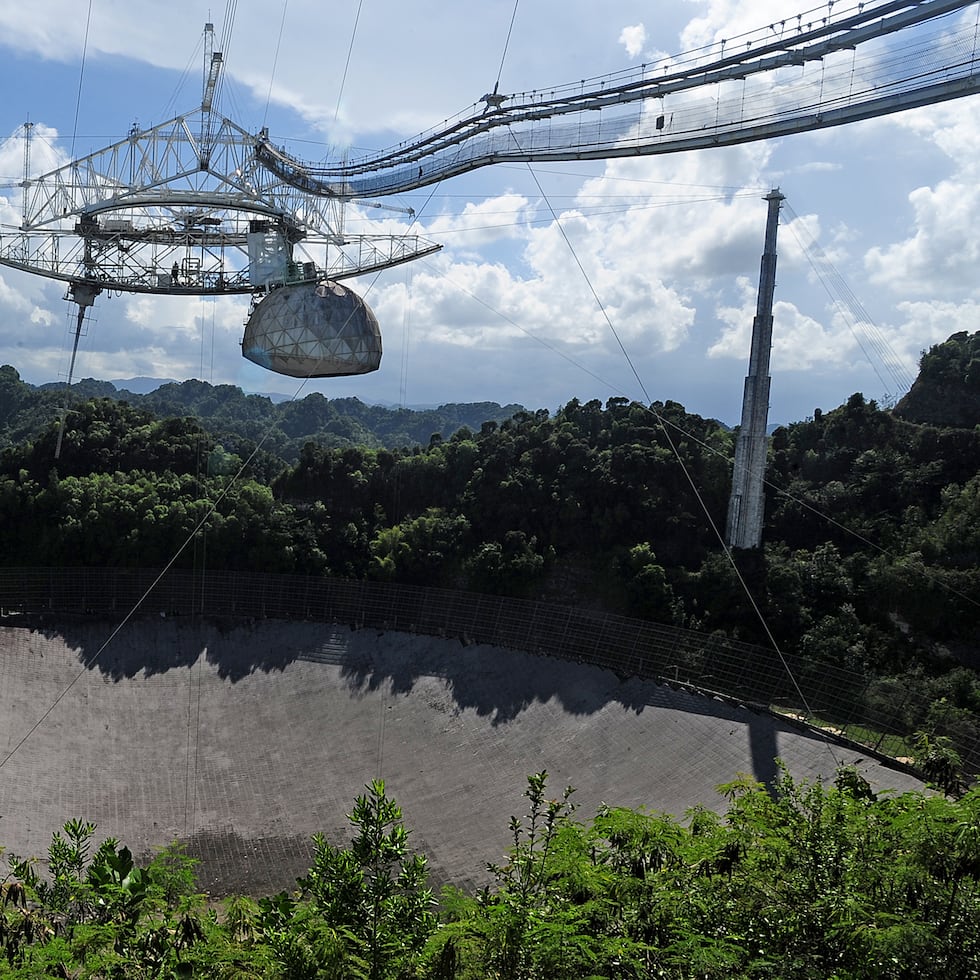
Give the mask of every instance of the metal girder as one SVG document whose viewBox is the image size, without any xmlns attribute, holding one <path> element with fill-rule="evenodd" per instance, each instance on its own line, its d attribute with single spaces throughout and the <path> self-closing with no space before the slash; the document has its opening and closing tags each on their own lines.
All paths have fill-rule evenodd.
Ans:
<svg viewBox="0 0 980 980">
<path fill-rule="evenodd" d="M 257 159 L 254 150 L 258 138 L 226 118 L 216 118 L 203 108 L 146 129 L 133 128 L 126 138 L 25 182 L 22 225 L 0 228 L 0 264 L 71 283 L 86 283 L 93 289 L 168 294 L 246 293 L 270 286 L 267 280 L 259 288 L 250 270 L 249 235 L 258 229 L 277 233 L 290 255 L 285 281 L 318 277 L 346 278 L 395 265 L 435 251 L 440 247 L 417 236 L 352 235 L 345 232 L 344 201 L 319 198 L 280 179 Z"/>
<path fill-rule="evenodd" d="M 132 131 L 127 138 L 29 181 L 25 194 L 23 230 L 59 223 L 67 216 L 144 206 L 163 201 L 204 204 L 241 211 L 292 216 L 302 214 L 305 223 L 322 228 L 336 227 L 340 217 L 330 202 L 311 202 L 307 195 L 279 180 L 254 159 L 255 136 L 223 117 L 209 137 L 205 148 L 197 134 L 205 116 L 200 111 L 176 117 L 149 129 Z"/>
<path fill-rule="evenodd" d="M 43 233 L 6 235 L 0 241 L 0 264 L 69 283 L 85 282 L 98 289 L 142 293 L 202 295 L 216 293 L 243 294 L 257 291 L 249 273 L 247 246 L 242 237 L 148 231 L 109 233 L 103 231 L 86 236 L 60 231 L 48 231 Z M 305 238 L 302 243 L 305 257 L 317 245 L 328 246 L 325 259 L 305 261 L 300 256 L 282 282 L 324 278 L 342 280 L 391 267 L 435 253 L 442 247 L 419 236 L 386 236 L 354 235 L 337 242 Z M 177 276 L 172 275 L 174 263 L 178 268 Z"/>
<path fill-rule="evenodd" d="M 279 178 L 322 198 L 381 196 L 407 191 L 482 167 L 499 163 L 597 159 L 657 154 L 764 139 L 848 122 L 972 94 L 978 81 L 975 22 L 955 24 L 950 16 L 975 4 L 977 0 L 889 0 L 843 9 L 810 22 L 761 28 L 736 52 L 721 45 L 657 65 L 564 86 L 507 96 L 487 97 L 442 126 L 385 151 L 322 166 L 300 161 L 262 136 L 255 153 Z"/>
<path fill-rule="evenodd" d="M 441 127 L 386 151 L 325 166 L 303 163 L 272 143 L 266 130 L 254 135 L 210 110 L 221 62 L 213 53 L 201 108 L 148 129 L 133 128 L 125 139 L 24 183 L 22 226 L 0 228 L 0 263 L 57 279 L 137 292 L 243 292 L 271 285 L 254 277 L 248 243 L 253 232 L 278 236 L 288 273 L 343 278 L 396 265 L 439 248 L 415 236 L 352 236 L 344 233 L 345 206 L 355 199 L 382 198 L 495 163 L 599 159 L 665 153 L 758 140 L 836 125 L 972 94 L 979 80 L 974 23 L 956 23 L 952 16 L 977 0 L 870 0 L 806 22 L 772 24 L 752 34 L 740 50 L 706 49 L 673 60 L 567 86 L 509 96 L 494 94 Z"/>
</svg>

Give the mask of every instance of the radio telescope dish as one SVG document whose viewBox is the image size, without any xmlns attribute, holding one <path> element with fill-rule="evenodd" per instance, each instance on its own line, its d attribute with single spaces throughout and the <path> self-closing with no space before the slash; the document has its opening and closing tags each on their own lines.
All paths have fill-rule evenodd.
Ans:
<svg viewBox="0 0 980 980">
<path fill-rule="evenodd" d="M 281 286 L 256 302 L 246 322 L 242 345 L 243 357 L 270 371 L 298 378 L 318 378 L 366 374 L 379 369 L 382 353 L 381 333 L 375 315 L 361 297 L 340 283 L 325 280 Z"/>
</svg>

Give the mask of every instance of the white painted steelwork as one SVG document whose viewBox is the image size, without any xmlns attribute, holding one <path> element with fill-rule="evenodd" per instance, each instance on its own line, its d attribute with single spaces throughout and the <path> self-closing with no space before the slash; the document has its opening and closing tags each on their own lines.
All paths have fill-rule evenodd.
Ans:
<svg viewBox="0 0 980 980">
<path fill-rule="evenodd" d="M 525 93 L 489 96 L 436 128 L 389 149 L 322 166 L 302 162 L 263 136 L 255 148 L 262 162 L 298 189 L 330 198 L 380 196 L 412 190 L 484 166 L 500 163 L 599 159 L 678 152 L 765 139 L 843 124 L 973 94 L 977 89 L 977 18 L 964 13 L 976 0 L 887 0 L 846 5 L 832 2 L 791 20 L 772 23 L 740 38 L 624 72 Z"/>
<path fill-rule="evenodd" d="M 378 208 L 376 198 L 407 191 L 494 163 L 593 159 L 666 153 L 744 142 L 837 125 L 972 94 L 977 86 L 977 18 L 964 13 L 977 0 L 872 0 L 847 7 L 829 0 L 824 8 L 664 62 L 569 85 L 510 95 L 492 94 L 440 127 L 390 149 L 323 166 L 304 163 L 273 143 L 266 129 L 254 134 L 217 114 L 214 104 L 223 58 L 208 45 L 202 106 L 144 131 L 135 125 L 124 139 L 45 174 L 29 176 L 30 124 L 26 124 L 22 225 L 0 227 L 0 264 L 67 282 L 69 296 L 95 297 L 105 290 L 170 294 L 261 293 L 300 282 L 336 281 L 393 266 L 435 252 L 440 246 L 415 235 L 347 235 L 344 208 L 355 199 Z"/>
</svg>

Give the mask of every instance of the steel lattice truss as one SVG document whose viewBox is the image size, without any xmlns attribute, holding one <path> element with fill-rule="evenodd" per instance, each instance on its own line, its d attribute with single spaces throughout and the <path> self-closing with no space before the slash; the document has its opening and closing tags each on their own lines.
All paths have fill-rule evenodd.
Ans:
<svg viewBox="0 0 980 980">
<path fill-rule="evenodd" d="M 259 161 L 254 150 L 258 138 L 229 120 L 215 118 L 202 108 L 146 130 L 134 130 L 123 140 L 44 175 L 24 182 L 24 221 L 20 229 L 0 228 L 0 263 L 85 287 L 89 293 L 110 290 L 169 294 L 249 293 L 270 284 L 255 277 L 256 248 L 271 241 L 286 251 L 285 278 L 290 281 L 328 277 L 337 280 L 398 264 L 438 250 L 439 246 L 416 236 L 344 235 L 344 203 L 319 198 L 288 184 Z"/>
<path fill-rule="evenodd" d="M 253 134 L 211 111 L 211 94 L 222 56 L 214 54 L 202 107 L 147 130 L 133 129 L 125 139 L 44 175 L 24 179 L 23 224 L 18 228 L 0 227 L 0 263 L 68 282 L 75 301 L 89 303 L 104 289 L 154 293 L 247 293 L 298 280 L 341 279 L 392 266 L 435 251 L 439 246 L 415 236 L 345 236 L 344 209 L 352 201 L 403 192 L 493 163 L 607 158 L 665 153 L 744 142 L 836 125 L 972 94 L 977 88 L 977 18 L 964 13 L 976 0 L 874 0 L 843 9 L 830 0 L 825 8 L 670 61 L 567 86 L 506 96 L 492 93 L 448 123 L 389 150 L 324 166 L 307 165 L 274 145 L 266 131 Z"/>
</svg>

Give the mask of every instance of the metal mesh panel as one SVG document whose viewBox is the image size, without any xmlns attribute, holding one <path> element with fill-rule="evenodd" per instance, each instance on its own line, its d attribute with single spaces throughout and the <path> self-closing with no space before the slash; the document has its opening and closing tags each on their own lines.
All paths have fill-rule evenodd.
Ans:
<svg viewBox="0 0 980 980">
<path fill-rule="evenodd" d="M 112 568 L 1 568 L 0 573 L 0 615 L 97 615 L 121 618 L 135 608 L 137 615 L 196 615 L 314 621 L 457 638 L 466 644 L 479 643 L 601 666 L 619 674 L 688 685 L 800 718 L 812 715 L 854 740 L 887 754 L 893 736 L 909 736 L 917 693 L 896 678 L 869 694 L 876 681 L 835 666 L 728 639 L 721 634 L 704 634 L 654 623 L 570 607 L 490 595 L 354 580 L 217 571 L 204 573 L 172 569 L 162 575 L 152 570 Z M 980 770 L 980 736 L 975 720 L 961 718 L 952 708 L 939 718 L 936 733 L 952 738 L 968 773 Z"/>
</svg>

